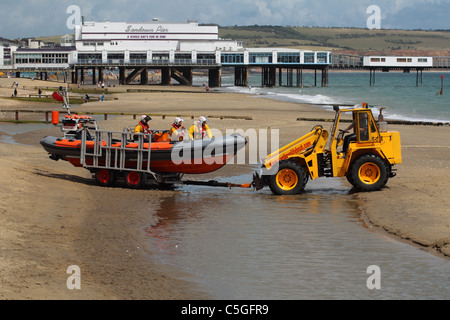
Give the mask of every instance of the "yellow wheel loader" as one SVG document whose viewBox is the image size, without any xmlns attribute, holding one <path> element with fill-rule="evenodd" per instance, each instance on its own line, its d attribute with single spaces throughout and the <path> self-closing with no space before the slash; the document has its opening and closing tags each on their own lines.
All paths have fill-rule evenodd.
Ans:
<svg viewBox="0 0 450 320">
<path fill-rule="evenodd" d="M 377 123 L 374 118 L 371 110 L 365 102 L 361 108 L 351 108 L 341 109 L 337 106 L 333 107 L 336 112 L 334 121 L 330 131 L 331 135 L 320 125 L 313 127 L 309 133 L 267 156 L 259 173 L 254 173 L 252 185 L 257 191 L 267 185 L 275 195 L 288 195 L 302 193 L 308 180 L 320 177 L 346 177 L 356 191 L 374 191 L 383 188 L 386 184 L 389 178 L 395 176 L 393 165 L 401 163 L 401 145 L 399 132 L 386 132 L 386 122 L 383 121 L 381 113 Z M 348 132 L 349 128 L 353 128 L 353 135 Z M 344 124 L 345 120 L 351 124 Z"/>
</svg>

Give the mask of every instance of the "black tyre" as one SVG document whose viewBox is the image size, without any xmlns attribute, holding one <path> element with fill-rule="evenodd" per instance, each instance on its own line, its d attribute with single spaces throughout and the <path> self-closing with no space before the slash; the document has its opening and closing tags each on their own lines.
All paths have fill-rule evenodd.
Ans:
<svg viewBox="0 0 450 320">
<path fill-rule="evenodd" d="M 268 183 L 269 187 L 274 194 L 281 195 L 291 195 L 298 194 L 303 192 L 307 181 L 307 177 L 305 172 L 303 168 L 296 162 L 288 160 L 285 160 L 280 162 L 278 167 L 278 171 L 268 177 Z"/>
<path fill-rule="evenodd" d="M 98 185 L 101 186 L 108 187 L 113 185 L 115 181 L 115 175 L 113 171 L 112 170 L 104 169 L 100 169 L 95 172 L 95 178 Z"/>
<path fill-rule="evenodd" d="M 146 180 L 146 177 L 144 173 L 133 171 L 128 171 L 130 172 L 126 172 L 124 177 L 125 183 L 129 188 L 136 189 L 142 188 L 145 184 Z"/>
<path fill-rule="evenodd" d="M 371 154 L 366 154 L 357 158 L 351 165 L 347 176 L 347 180 L 352 184 L 357 191 L 375 191 L 380 189 L 384 187 L 388 181 L 389 173 L 389 168 L 385 161 L 378 156 Z"/>
</svg>

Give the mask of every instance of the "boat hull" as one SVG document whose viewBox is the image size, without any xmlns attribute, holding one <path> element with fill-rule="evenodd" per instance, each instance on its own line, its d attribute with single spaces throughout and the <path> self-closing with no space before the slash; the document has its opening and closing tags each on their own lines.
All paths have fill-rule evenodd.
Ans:
<svg viewBox="0 0 450 320">
<path fill-rule="evenodd" d="M 150 171 L 157 173 L 182 173 L 193 174 L 208 173 L 220 169 L 235 156 L 237 152 L 245 146 L 247 142 L 245 138 L 238 134 L 228 136 L 220 137 L 207 140 L 183 141 L 174 143 L 164 142 L 154 142 L 150 144 L 144 144 L 141 155 L 142 160 L 141 167 L 138 168 L 139 151 L 137 149 L 137 143 L 131 142 L 127 144 L 124 159 L 124 164 L 120 163 L 120 142 L 113 143 L 109 160 L 109 167 L 120 167 L 129 170 L 136 169 L 143 170 L 148 167 L 148 159 L 150 159 Z M 81 156 L 81 140 L 71 140 L 54 137 L 46 137 L 39 142 L 47 152 L 51 154 L 51 158 L 56 160 L 60 159 L 65 160 L 77 167 L 95 168 L 94 163 L 94 157 L 90 156 L 94 149 L 94 141 L 86 141 L 86 155 L 84 159 L 84 165 Z M 103 141 L 101 151 L 102 156 L 97 157 L 96 166 L 103 167 L 106 165 L 106 143 Z"/>
</svg>

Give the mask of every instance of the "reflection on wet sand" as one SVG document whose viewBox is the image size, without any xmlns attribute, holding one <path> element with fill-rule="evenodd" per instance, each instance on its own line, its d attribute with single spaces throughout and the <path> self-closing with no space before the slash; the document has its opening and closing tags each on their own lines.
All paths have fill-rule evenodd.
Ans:
<svg viewBox="0 0 450 320">
<path fill-rule="evenodd" d="M 190 273 L 215 299 L 257 299 L 378 298 L 399 298 L 398 287 L 403 287 L 408 298 L 415 298 L 420 279 L 428 281 L 430 272 L 443 273 L 442 260 L 431 260 L 427 254 L 415 248 L 390 241 L 381 235 L 364 228 L 359 216 L 357 203 L 349 192 L 351 188 L 338 179 L 320 179 L 309 184 L 305 193 L 297 196 L 273 196 L 269 190 L 258 192 L 250 190 L 185 186 L 178 188 L 174 194 L 163 199 L 157 212 L 158 222 L 145 228 L 150 242 L 158 252 L 157 256 L 162 263 L 180 268 Z M 367 266 L 379 264 L 384 273 L 394 278 L 394 282 L 385 283 L 383 292 L 370 292 L 365 285 Z M 442 297 L 449 293 L 447 288 L 437 281 L 433 285 L 434 289 L 422 291 L 420 297 Z M 416 285 L 405 282 L 407 275 L 413 276 L 418 279 Z M 235 179 L 244 182 L 248 176 L 242 175 Z M 441 285 L 443 291 L 434 290 Z M 410 265 L 415 265 L 416 269 L 412 271 Z"/>
</svg>

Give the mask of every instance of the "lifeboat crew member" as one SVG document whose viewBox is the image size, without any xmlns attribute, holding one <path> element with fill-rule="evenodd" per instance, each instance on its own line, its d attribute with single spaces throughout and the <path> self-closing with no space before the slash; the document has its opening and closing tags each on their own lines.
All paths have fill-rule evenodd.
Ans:
<svg viewBox="0 0 450 320">
<path fill-rule="evenodd" d="M 193 139 L 199 139 L 212 138 L 212 134 L 210 129 L 208 125 L 207 124 L 207 118 L 203 116 L 201 116 L 197 122 L 193 125 L 191 127 L 189 130 L 189 134 L 192 140 Z"/>
<path fill-rule="evenodd" d="M 184 119 L 179 117 L 176 117 L 169 131 L 169 136 L 172 142 L 173 141 L 181 141 L 185 139 L 190 139 L 189 134 L 183 124 Z"/>
<path fill-rule="evenodd" d="M 141 118 L 141 119 L 137 126 L 136 124 L 134 131 L 136 132 L 134 133 L 140 133 L 147 134 L 151 135 L 151 129 L 150 131 L 148 122 L 151 120 L 152 120 L 150 116 L 146 115 L 142 115 Z M 144 141 L 147 142 L 149 141 L 148 137 L 144 137 Z M 138 138 L 136 134 L 134 137 L 134 140 L 138 140 Z"/>
</svg>

